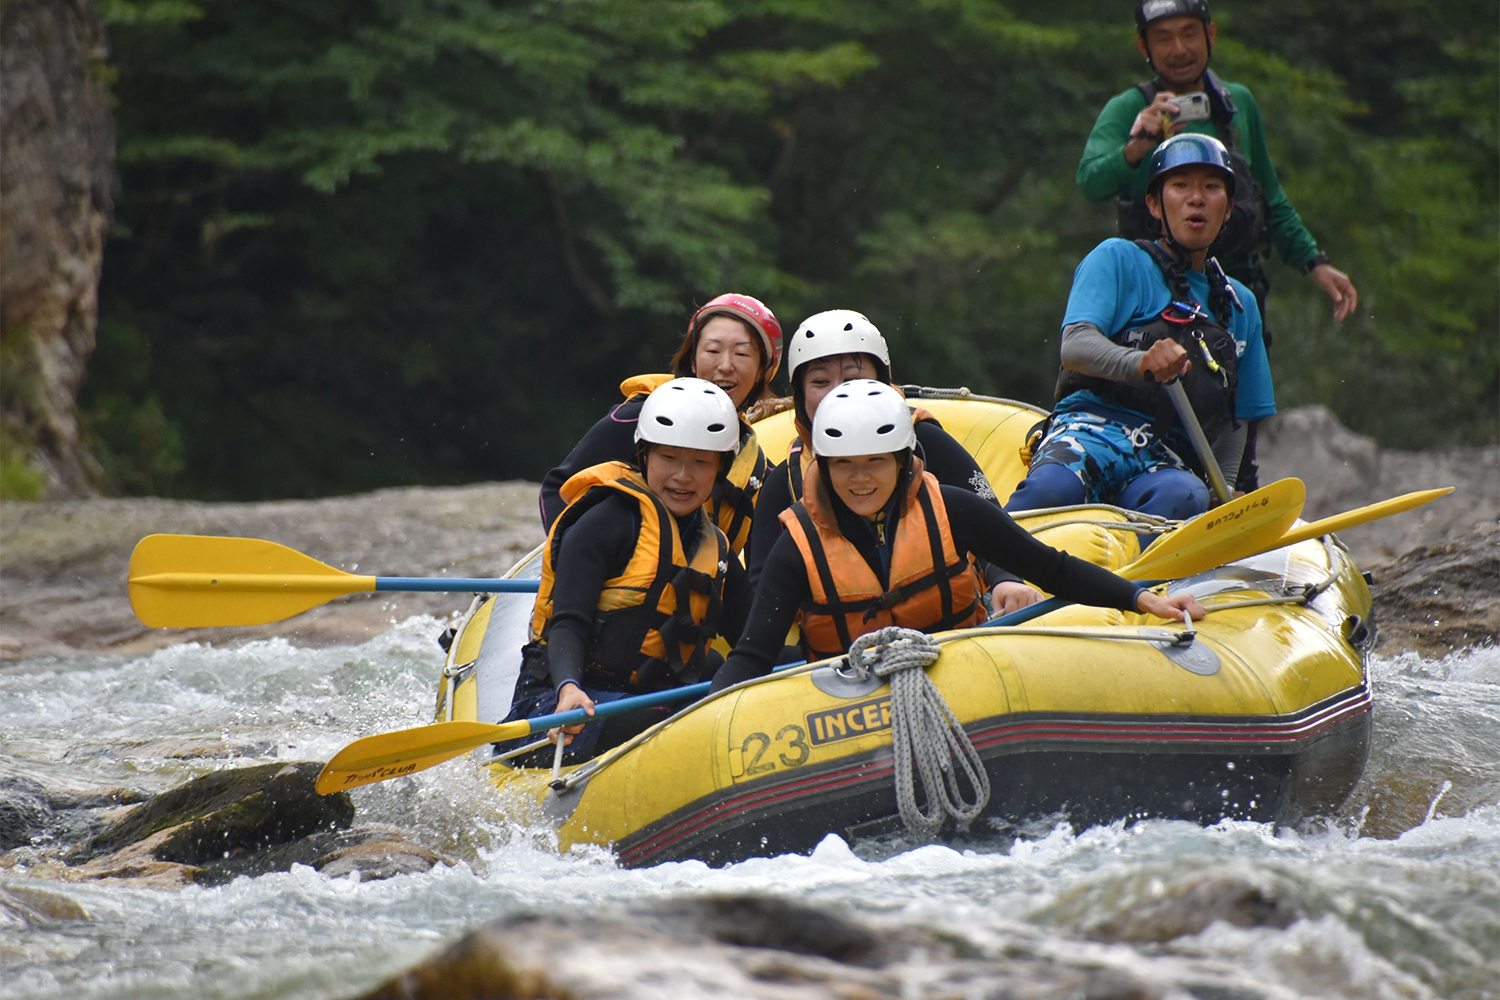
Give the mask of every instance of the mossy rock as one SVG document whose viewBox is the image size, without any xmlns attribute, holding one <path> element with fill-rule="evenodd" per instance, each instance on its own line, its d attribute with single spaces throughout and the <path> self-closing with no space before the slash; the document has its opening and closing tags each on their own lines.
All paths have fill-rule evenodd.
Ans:
<svg viewBox="0 0 1500 1000">
<path fill-rule="evenodd" d="M 78 851 L 73 860 L 84 861 L 105 855 L 174 827 L 178 827 L 150 852 L 158 860 L 200 866 L 245 851 L 254 851 L 294 842 L 315 832 L 348 827 L 354 818 L 354 805 L 347 793 L 320 796 L 313 785 L 322 766 L 318 761 L 267 764 L 210 773 L 160 795 L 96 835 Z"/>
</svg>

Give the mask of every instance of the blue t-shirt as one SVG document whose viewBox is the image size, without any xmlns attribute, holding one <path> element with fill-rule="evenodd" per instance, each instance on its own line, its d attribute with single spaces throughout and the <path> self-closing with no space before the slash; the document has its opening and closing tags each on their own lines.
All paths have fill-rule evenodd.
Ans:
<svg viewBox="0 0 1500 1000">
<path fill-rule="evenodd" d="M 1109 337 L 1154 322 L 1174 299 L 1161 271 L 1149 254 L 1131 241 L 1113 238 L 1100 244 L 1083 259 L 1076 271 L 1062 326 L 1083 322 L 1094 324 Z M 1274 392 L 1262 332 L 1262 322 L 1255 297 L 1244 284 L 1233 278 L 1229 279 L 1244 310 L 1232 310 L 1227 329 L 1236 342 L 1239 359 L 1235 414 L 1239 419 L 1258 419 L 1275 414 Z M 1190 269 L 1187 274 L 1188 286 L 1197 303 L 1206 304 L 1210 298 L 1207 277 Z"/>
</svg>

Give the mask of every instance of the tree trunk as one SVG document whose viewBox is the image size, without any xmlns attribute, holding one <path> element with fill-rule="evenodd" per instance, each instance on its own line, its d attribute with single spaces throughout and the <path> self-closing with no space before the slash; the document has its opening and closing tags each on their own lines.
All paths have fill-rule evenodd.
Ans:
<svg viewBox="0 0 1500 1000">
<path fill-rule="evenodd" d="M 109 107 L 105 33 L 97 12 L 88 0 L 5 0 L 0 17 L 0 260 L 0 441 L 8 452 L 0 457 L 13 471 L 21 462 L 41 479 L 41 488 L 50 496 L 76 496 L 94 493 L 98 466 L 80 437 L 74 402 L 95 342 L 98 288 L 104 240 L 111 210 L 115 135 Z"/>
</svg>

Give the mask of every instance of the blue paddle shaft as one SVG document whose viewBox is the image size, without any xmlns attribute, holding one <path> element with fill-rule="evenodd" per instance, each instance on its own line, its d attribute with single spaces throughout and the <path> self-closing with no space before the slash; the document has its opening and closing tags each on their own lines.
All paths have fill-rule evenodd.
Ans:
<svg viewBox="0 0 1500 1000">
<path fill-rule="evenodd" d="M 510 593 L 534 593 L 538 591 L 540 581 L 536 579 L 490 579 L 377 577 L 375 591 L 447 592 Z"/>
<path fill-rule="evenodd" d="M 574 725 L 637 708 L 663 705 L 694 699 L 709 692 L 710 682 L 702 683 L 624 698 L 596 705 L 594 715 L 590 716 L 582 709 L 527 719 L 532 734 L 556 727 Z M 1054 596 L 1007 615 L 988 620 L 981 628 L 991 628 L 1018 625 L 1066 606 L 1072 603 Z M 775 667 L 775 672 L 805 665 L 805 661 Z"/>
<path fill-rule="evenodd" d="M 528 718 L 533 733 L 559 726 L 575 726 L 595 718 L 604 718 L 635 708 L 650 708 L 655 705 L 670 705 L 674 702 L 685 702 L 708 693 L 709 681 L 699 684 L 691 684 L 681 688 L 669 688 L 665 691 L 654 691 L 650 694 L 639 694 L 594 706 L 594 714 L 590 715 L 582 709 Z M 980 628 L 1003 628 L 1007 625 L 1019 625 L 1071 604 L 1060 597 L 1051 597 L 1016 612 L 986 621 Z M 805 660 L 800 663 L 788 663 L 774 669 L 783 670 L 804 666 Z"/>
<path fill-rule="evenodd" d="M 704 682 L 692 685 L 623 698 L 596 705 L 594 715 L 590 717 L 582 708 L 526 720 L 530 725 L 530 733 L 534 734 L 557 727 L 572 725 L 606 717 L 636 708 L 659 706 L 685 700 L 690 700 L 708 692 L 712 682 Z"/>
<path fill-rule="evenodd" d="M 590 716 L 582 709 L 528 719 L 531 734 L 552 728 L 577 724 L 627 711 L 634 708 L 649 707 L 694 699 L 709 692 L 711 681 L 628 697 L 596 705 L 594 715 Z M 805 665 L 806 660 L 774 667 L 774 672 Z"/>
<path fill-rule="evenodd" d="M 1018 625 L 1026 622 L 1066 606 L 1071 603 L 1057 597 L 1048 598 L 1009 614 L 987 620 L 981 627 L 985 628 Z"/>
</svg>

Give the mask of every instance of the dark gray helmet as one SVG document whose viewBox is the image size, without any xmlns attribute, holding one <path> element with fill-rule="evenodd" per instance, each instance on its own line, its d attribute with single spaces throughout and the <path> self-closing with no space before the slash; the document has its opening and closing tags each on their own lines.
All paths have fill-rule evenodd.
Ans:
<svg viewBox="0 0 1500 1000">
<path fill-rule="evenodd" d="M 1205 31 L 1212 22 L 1212 17 L 1206 0 L 1143 0 L 1136 6 L 1135 17 L 1138 32 L 1143 38 L 1150 24 L 1169 17 L 1188 16 L 1198 18 L 1203 24 Z"/>
<path fill-rule="evenodd" d="M 1149 162 L 1147 191 L 1157 192 L 1166 175 L 1186 166 L 1201 164 L 1217 168 L 1223 175 L 1228 195 L 1232 199 L 1235 194 L 1236 180 L 1229 154 L 1223 143 L 1211 136 L 1199 133 L 1184 133 L 1173 137 L 1160 144 L 1154 151 Z"/>
</svg>

